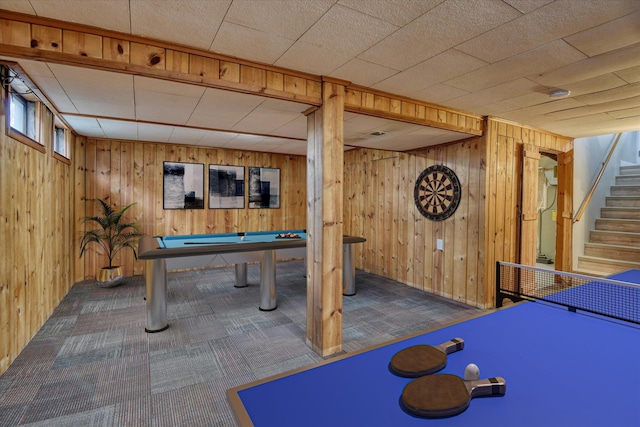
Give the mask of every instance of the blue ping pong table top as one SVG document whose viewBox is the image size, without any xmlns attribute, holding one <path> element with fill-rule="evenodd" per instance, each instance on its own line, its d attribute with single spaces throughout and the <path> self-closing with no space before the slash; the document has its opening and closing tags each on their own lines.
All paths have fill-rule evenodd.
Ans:
<svg viewBox="0 0 640 427">
<path fill-rule="evenodd" d="M 347 355 L 333 361 L 237 388 L 229 393 L 236 393 L 254 426 L 395 426 L 595 426 L 640 426 L 640 328 L 630 324 L 622 324 L 536 302 L 525 302 L 443 328 L 377 347 L 351 356 Z M 507 381 L 506 396 L 474 398 L 466 411 L 456 416 L 440 419 L 426 419 L 414 417 L 402 411 L 399 405 L 399 398 L 403 388 L 411 379 L 394 376 L 388 369 L 389 360 L 397 352 L 411 345 L 424 344 L 436 345 L 456 337 L 462 337 L 466 342 L 463 350 L 449 355 L 447 365 L 441 372 L 462 376 L 467 363 L 477 363 L 482 378 L 501 376 Z"/>
<path fill-rule="evenodd" d="M 298 235 L 301 240 L 306 239 L 306 235 L 305 230 L 280 230 L 278 231 L 268 231 L 256 232 L 234 233 L 210 234 L 182 235 L 158 237 L 158 241 L 161 247 L 166 248 L 176 248 L 185 247 L 186 244 L 190 245 L 226 244 L 239 243 L 237 244 L 248 243 L 262 243 L 280 240 L 275 237 L 280 234 L 290 233 Z M 245 240 L 241 239 L 244 234 Z"/>
</svg>

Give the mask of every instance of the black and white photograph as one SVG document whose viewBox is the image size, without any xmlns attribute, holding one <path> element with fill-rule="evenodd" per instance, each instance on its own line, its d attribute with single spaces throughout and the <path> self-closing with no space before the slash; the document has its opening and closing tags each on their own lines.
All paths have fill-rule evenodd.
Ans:
<svg viewBox="0 0 640 427">
<path fill-rule="evenodd" d="M 244 208 L 245 204 L 244 199 L 245 190 L 244 177 L 244 166 L 215 165 L 209 164 L 209 209 L 239 209 Z"/>
<path fill-rule="evenodd" d="M 249 208 L 280 208 L 280 169 L 276 168 L 249 167 Z"/>
<path fill-rule="evenodd" d="M 200 164 L 177 162 L 163 162 L 163 209 L 204 209 L 204 164 Z"/>
</svg>

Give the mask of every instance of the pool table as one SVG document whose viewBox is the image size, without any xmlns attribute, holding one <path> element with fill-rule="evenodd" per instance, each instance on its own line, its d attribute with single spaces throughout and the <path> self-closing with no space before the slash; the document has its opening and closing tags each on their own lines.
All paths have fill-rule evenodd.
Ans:
<svg viewBox="0 0 640 427">
<path fill-rule="evenodd" d="M 247 285 L 247 263 L 260 261 L 260 311 L 276 310 L 276 260 L 306 257 L 306 230 L 281 230 L 274 231 L 188 235 L 180 236 L 143 236 L 139 242 L 138 258 L 147 261 L 146 272 L 146 332 L 159 332 L 168 328 L 167 315 L 167 271 L 178 269 L 235 265 L 235 287 L 243 287 Z M 365 242 L 363 237 L 343 236 L 343 295 L 355 295 L 355 271 L 352 244 Z"/>
</svg>

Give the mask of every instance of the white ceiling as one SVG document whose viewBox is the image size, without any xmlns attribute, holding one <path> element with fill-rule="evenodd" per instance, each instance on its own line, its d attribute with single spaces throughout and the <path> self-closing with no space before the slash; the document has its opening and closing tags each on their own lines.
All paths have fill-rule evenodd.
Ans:
<svg viewBox="0 0 640 427">
<path fill-rule="evenodd" d="M 360 85 L 480 115 L 494 116 L 575 138 L 640 129 L 640 0 L 197 0 L 0 0 L 0 8 L 152 38 L 318 75 L 332 76 Z M 75 132 L 88 136 L 190 144 L 295 154 L 306 154 L 306 105 L 142 77 L 11 58 L 20 64 Z M 403 151 L 461 139 L 465 134 L 345 113 L 345 145 Z M 553 100 L 548 93 L 559 88 L 570 90 L 570 96 Z M 386 132 L 381 136 L 369 135 L 374 131 Z"/>
</svg>

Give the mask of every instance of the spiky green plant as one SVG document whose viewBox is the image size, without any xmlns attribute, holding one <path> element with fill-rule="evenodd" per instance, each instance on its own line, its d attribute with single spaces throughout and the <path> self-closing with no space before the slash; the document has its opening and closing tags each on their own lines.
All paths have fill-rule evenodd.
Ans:
<svg viewBox="0 0 640 427">
<path fill-rule="evenodd" d="M 113 260 L 120 251 L 125 248 L 130 248 L 133 252 L 135 257 L 137 258 L 135 243 L 139 237 L 143 236 L 138 224 L 121 222 L 123 215 L 134 203 L 127 206 L 116 212 L 108 203 L 101 199 L 97 200 L 100 206 L 100 214 L 95 216 L 88 216 L 81 219 L 83 224 L 97 224 L 99 228 L 85 230 L 82 234 L 80 242 L 81 257 L 89 245 L 94 243 L 103 248 L 108 259 L 109 263 L 108 268 L 113 268 Z"/>
</svg>

